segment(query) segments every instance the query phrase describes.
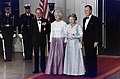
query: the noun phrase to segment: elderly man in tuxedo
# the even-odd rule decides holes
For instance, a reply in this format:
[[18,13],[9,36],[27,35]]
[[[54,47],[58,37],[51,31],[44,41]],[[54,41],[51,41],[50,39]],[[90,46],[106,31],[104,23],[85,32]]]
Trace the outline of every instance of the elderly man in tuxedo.
[[86,5],[84,11],[86,16],[83,20],[83,42],[85,47],[86,61],[86,74],[85,76],[91,77],[95,77],[97,74],[97,54],[96,52],[99,41],[99,31],[100,23],[99,18],[93,15],[92,13],[92,9],[91,5]]
[[42,10],[39,8],[38,7],[35,11],[36,15],[33,21],[32,22],[33,29],[32,32],[33,43],[34,51],[34,69],[33,73],[38,73],[39,71],[39,50],[40,48],[41,56],[41,60],[40,58],[41,62],[40,65],[42,73],[43,72],[45,72],[46,63],[45,58],[45,54],[46,40],[46,35],[49,30],[50,24],[49,25],[48,20],[42,17]]

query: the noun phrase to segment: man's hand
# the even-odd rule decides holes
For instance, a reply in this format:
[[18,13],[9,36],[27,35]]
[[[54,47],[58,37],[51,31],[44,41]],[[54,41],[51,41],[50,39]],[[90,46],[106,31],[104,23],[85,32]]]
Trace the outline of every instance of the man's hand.
[[20,38],[23,38],[22,34],[18,34]]
[[98,46],[98,42],[94,42],[94,48]]
[[0,38],[3,38],[2,34],[0,34]]

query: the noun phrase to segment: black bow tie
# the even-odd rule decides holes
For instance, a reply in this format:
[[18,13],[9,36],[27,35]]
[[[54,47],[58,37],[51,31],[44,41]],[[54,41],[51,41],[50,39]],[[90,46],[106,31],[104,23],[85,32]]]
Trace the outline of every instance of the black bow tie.
[[41,19],[37,19],[37,21],[41,21]]
[[85,17],[85,19],[89,19],[89,17]]

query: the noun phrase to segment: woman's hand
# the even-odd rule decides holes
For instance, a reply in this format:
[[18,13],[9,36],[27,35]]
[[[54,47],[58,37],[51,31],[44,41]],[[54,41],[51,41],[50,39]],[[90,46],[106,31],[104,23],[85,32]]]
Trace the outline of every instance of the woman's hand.
[[98,46],[98,42],[94,42],[94,48]]

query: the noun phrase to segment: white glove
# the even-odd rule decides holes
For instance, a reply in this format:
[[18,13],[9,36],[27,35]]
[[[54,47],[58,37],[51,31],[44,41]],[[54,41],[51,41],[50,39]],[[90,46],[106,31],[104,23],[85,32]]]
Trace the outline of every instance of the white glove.
[[16,37],[16,34],[14,34],[13,37]]
[[0,34],[0,38],[3,38],[2,34]]
[[22,34],[18,34],[20,38],[23,38]]

